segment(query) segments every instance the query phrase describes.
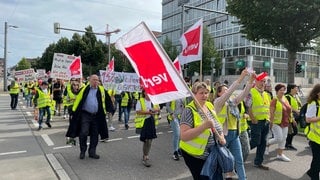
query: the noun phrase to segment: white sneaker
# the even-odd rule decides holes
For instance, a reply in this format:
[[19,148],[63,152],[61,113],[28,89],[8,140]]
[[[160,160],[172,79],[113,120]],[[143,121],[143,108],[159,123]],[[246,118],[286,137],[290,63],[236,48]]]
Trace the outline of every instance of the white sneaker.
[[269,147],[267,146],[265,150],[264,155],[269,155]]
[[63,119],[66,119],[68,117],[65,115],[64,114]]
[[286,156],[283,154],[281,155],[277,155],[277,159],[287,162],[290,162],[292,160],[290,159]]
[[115,131],[115,129],[112,125],[109,129],[111,131]]

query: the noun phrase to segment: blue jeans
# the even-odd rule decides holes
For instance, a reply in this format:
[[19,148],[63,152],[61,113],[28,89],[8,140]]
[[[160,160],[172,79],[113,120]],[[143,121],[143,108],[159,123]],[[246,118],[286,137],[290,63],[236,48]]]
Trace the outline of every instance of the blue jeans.
[[128,125],[129,117],[129,110],[127,106],[121,106],[121,109],[120,118],[123,112],[124,113],[124,117],[125,125]]
[[225,135],[226,142],[226,146],[230,151],[234,157],[235,162],[235,166],[239,179],[240,180],[246,180],[246,176],[243,159],[242,152],[242,150],[240,140],[238,135],[237,130],[228,130],[228,133],[226,137]]
[[41,125],[43,121],[43,118],[46,113],[47,116],[46,123],[50,123],[51,115],[51,111],[49,106],[45,106],[47,107],[39,108],[39,119],[38,124],[39,122],[39,127],[43,127]]
[[171,121],[170,120],[170,125],[173,132],[173,149],[174,151],[178,151],[179,147],[180,133],[179,119],[175,118]]
[[265,120],[258,120],[258,123],[256,124],[252,124],[252,122],[250,126],[251,130],[251,134],[250,147],[252,149],[256,147],[257,147],[256,154],[256,156],[254,160],[254,164],[257,165],[261,165],[264,159],[263,157],[266,148],[267,136],[269,132],[269,121]]
[[25,96],[26,102],[27,107],[32,107],[32,96],[34,95],[31,94],[29,94]]

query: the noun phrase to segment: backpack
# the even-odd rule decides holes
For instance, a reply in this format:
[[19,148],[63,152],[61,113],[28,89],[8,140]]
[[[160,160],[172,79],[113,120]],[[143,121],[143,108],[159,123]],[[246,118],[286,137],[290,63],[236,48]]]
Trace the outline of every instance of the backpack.
[[[311,124],[309,123],[308,122],[307,124],[305,115],[307,110],[308,104],[309,103],[305,103],[301,108],[300,110],[299,119],[300,126],[301,128],[305,128]],[[318,101],[314,101],[316,102],[316,107],[317,107],[316,111],[316,115],[318,115],[319,108],[319,104]]]

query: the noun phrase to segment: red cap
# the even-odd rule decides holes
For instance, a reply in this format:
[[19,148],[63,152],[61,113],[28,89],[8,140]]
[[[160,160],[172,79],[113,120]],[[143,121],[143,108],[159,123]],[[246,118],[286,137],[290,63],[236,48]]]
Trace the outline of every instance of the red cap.
[[267,72],[264,72],[260,73],[260,74],[256,76],[256,81],[260,81],[263,80],[267,75],[268,77],[268,73]]

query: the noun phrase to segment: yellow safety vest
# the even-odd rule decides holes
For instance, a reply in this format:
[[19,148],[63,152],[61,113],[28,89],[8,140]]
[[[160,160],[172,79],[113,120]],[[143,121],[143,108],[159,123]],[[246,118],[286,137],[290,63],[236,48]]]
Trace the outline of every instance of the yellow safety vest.
[[263,92],[261,96],[261,93],[255,88],[251,88],[252,102],[252,112],[256,120],[269,120],[269,114],[270,100],[269,96],[267,92]]
[[240,111],[239,109],[240,113],[240,133],[245,131],[247,130],[249,126],[248,125],[247,120],[245,117],[244,119],[245,109],[244,101],[241,101],[240,104]]
[[298,102],[296,98],[290,94],[286,94],[285,96],[289,98],[290,98],[290,104],[293,110],[299,110],[300,108]]
[[[78,95],[76,96],[76,100],[74,102],[72,109],[72,110],[74,113],[77,109],[81,100],[82,100],[84,91],[88,86],[90,86],[89,82],[88,84],[83,87],[80,91]],[[101,95],[102,105],[105,116],[107,114],[106,110],[105,101],[105,91],[103,86],[98,86],[98,90],[100,91]]]
[[46,95],[41,89],[37,88],[35,89],[37,90],[39,97],[37,99],[37,104],[38,108],[42,108],[44,107],[51,106],[51,97],[49,91],[48,92]]
[[128,106],[129,100],[129,94],[126,92],[125,92],[123,97],[122,98],[121,102],[121,106]]
[[[137,114],[136,112],[134,121],[135,123],[135,128],[142,128],[144,124],[144,122],[147,116],[146,114]],[[140,101],[141,106],[141,110],[144,111],[148,110],[147,109],[145,101],[145,100],[146,99],[141,97],[139,101]],[[158,125],[159,123],[159,115],[154,115],[155,123],[155,125]],[[153,108],[156,109],[160,109],[160,106],[158,105],[154,105]]]
[[[180,140],[180,148],[182,149],[190,155],[199,156],[203,154],[207,145],[209,136],[210,136],[210,129],[206,129],[199,135],[193,139],[188,141],[184,141]],[[192,111],[194,122],[194,126],[195,128],[201,125],[203,122],[204,121],[198,112],[197,113],[196,107],[194,103],[194,101],[191,101],[186,107],[186,108],[190,108]],[[213,110],[213,106],[212,103],[208,102],[205,103],[205,104],[212,114],[216,117],[216,115]]]
[[[311,122],[310,125],[305,128],[304,132],[307,136],[307,138],[311,141],[316,142],[314,143],[320,144],[320,121],[316,121],[318,122]],[[318,111],[317,117],[320,117],[320,111]],[[314,100],[313,102],[309,103],[312,104],[316,104]],[[320,104],[320,102],[318,99],[318,104]],[[317,108],[319,108],[318,106]]]
[[13,94],[19,94],[19,90],[20,90],[19,84],[15,82],[13,87],[10,87],[10,92],[8,93]]

